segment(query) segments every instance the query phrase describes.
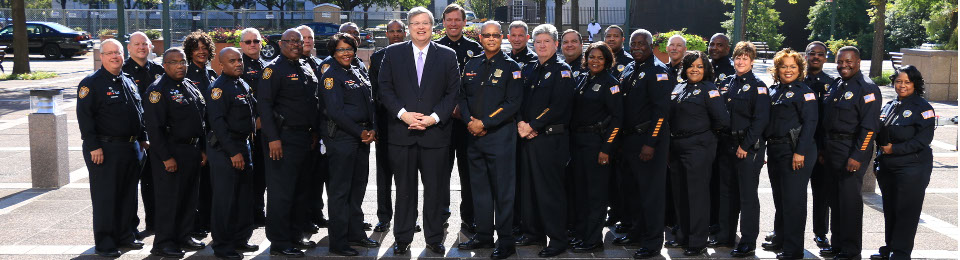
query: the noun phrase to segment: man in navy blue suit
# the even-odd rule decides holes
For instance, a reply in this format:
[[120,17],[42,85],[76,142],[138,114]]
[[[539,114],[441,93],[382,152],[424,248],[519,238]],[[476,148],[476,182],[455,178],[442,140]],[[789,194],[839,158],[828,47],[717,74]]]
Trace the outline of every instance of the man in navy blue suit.
[[[442,244],[444,231],[442,225],[444,221],[442,196],[449,192],[449,174],[447,167],[451,134],[451,115],[455,106],[460,83],[460,77],[455,51],[431,41],[434,15],[424,7],[415,7],[407,13],[411,41],[396,44],[386,47],[378,78],[381,103],[391,115],[388,125],[388,155],[391,167],[395,172],[397,192],[394,236],[397,243],[394,254],[406,254],[412,241],[417,215],[417,188],[418,170],[424,187],[424,235],[427,246],[431,251],[440,254],[445,252]],[[430,66],[429,70],[424,69],[426,64]]]

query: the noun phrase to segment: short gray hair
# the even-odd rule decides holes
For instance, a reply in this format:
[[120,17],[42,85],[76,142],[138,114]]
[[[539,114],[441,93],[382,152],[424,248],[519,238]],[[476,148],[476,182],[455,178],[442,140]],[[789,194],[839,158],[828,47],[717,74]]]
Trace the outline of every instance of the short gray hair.
[[427,14],[429,17],[430,24],[433,25],[434,23],[434,18],[435,20],[433,13],[424,7],[422,6],[417,6],[419,7],[415,7],[409,11],[408,10],[407,17],[408,23],[410,23],[410,19],[411,19],[416,16],[422,14]]
[[123,46],[118,40],[111,38],[112,39],[108,39],[101,42],[101,46],[106,45],[104,44],[111,43],[116,44],[116,45],[121,53],[123,52]]
[[298,32],[302,30],[307,30],[309,31],[311,35],[315,34],[314,30],[310,27],[306,25],[301,25],[295,28],[294,29],[298,31]]
[[359,30],[360,28],[356,23],[352,22],[347,22],[340,25],[339,30],[341,32],[343,32],[344,28],[349,27],[353,27],[358,29]]
[[162,56],[162,59],[164,59],[169,55],[175,52],[182,54],[185,56],[186,56],[186,54],[184,50],[182,48],[178,47],[173,47],[169,49],[165,50]]
[[631,43],[632,41],[635,37],[639,35],[643,35],[646,37],[646,41],[647,43],[652,45],[653,41],[653,37],[651,33],[647,30],[643,29],[637,29],[631,33],[630,39]]
[[499,22],[495,20],[489,20],[485,22],[480,26],[480,31],[482,32],[484,28],[488,25],[496,25],[498,29],[498,31],[501,31],[502,29],[500,22]]
[[558,33],[555,26],[551,24],[541,24],[534,28],[532,35],[535,37],[538,35],[543,34],[547,34],[551,37],[552,37],[554,41],[558,41]]
[[521,21],[517,20],[519,21],[515,21],[511,22],[508,28],[508,29],[519,28],[523,28],[525,34],[529,33],[529,28],[527,24],[525,22]]
[[240,36],[241,39],[246,35],[250,33],[254,33],[257,37],[258,40],[262,40],[262,37],[258,29],[254,28],[246,28],[241,31]]
[[669,43],[674,40],[672,39],[678,38],[680,39],[684,46],[685,48],[687,42],[685,38],[681,35],[679,34],[675,34],[669,38],[667,43],[668,43],[669,46]]

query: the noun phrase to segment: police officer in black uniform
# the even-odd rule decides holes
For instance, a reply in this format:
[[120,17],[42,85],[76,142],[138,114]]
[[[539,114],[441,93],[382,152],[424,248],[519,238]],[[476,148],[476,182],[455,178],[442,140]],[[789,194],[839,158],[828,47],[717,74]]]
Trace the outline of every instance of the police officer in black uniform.
[[715,76],[713,81],[719,86],[726,77],[734,75],[736,71],[733,65],[733,61],[730,55],[730,41],[728,37],[720,32],[712,36],[709,43],[708,50],[713,67],[713,71]]
[[[254,28],[245,28],[241,33],[241,47],[244,73],[240,77],[248,84],[252,96],[256,96],[257,85],[262,75],[263,68],[269,63],[260,57],[261,43],[263,40],[259,31]],[[253,168],[253,185],[252,190],[254,203],[253,207],[254,213],[254,222],[256,226],[261,227],[265,225],[266,218],[265,209],[264,196],[266,187],[264,169],[263,145],[261,140],[262,134],[258,122],[252,142],[251,153]],[[259,119],[258,111],[254,103],[254,116]]]
[[820,123],[825,139],[821,148],[827,171],[834,179],[830,187],[828,199],[831,205],[831,218],[832,246],[819,252],[823,256],[833,256],[837,259],[859,258],[862,245],[862,226],[863,202],[861,191],[864,175],[870,163],[873,148],[872,144],[879,129],[880,106],[882,98],[879,88],[860,72],[860,51],[850,45],[837,50],[836,64],[841,77],[833,83],[829,97],[823,101],[823,117]]
[[[320,139],[311,151],[311,172],[304,181],[310,183],[316,189],[301,190],[310,198],[307,207],[307,218],[301,223],[295,223],[295,226],[301,229],[306,233],[314,234],[318,233],[320,228],[329,226],[322,212],[324,206],[323,191],[326,183],[329,177],[327,163],[327,158],[324,153],[325,149]],[[312,28],[306,25],[302,25],[295,28],[300,32],[303,37],[302,52],[300,59],[311,68],[313,72],[318,78],[325,71],[335,64],[331,58],[321,59],[313,55],[315,44],[314,32]],[[326,120],[324,112],[323,98],[318,99],[320,111],[318,124]],[[318,132],[323,134],[324,128],[320,128]],[[318,93],[322,96],[322,92]]]
[[369,173],[369,155],[370,143],[376,140],[376,131],[373,96],[368,76],[351,64],[354,59],[358,44],[355,38],[345,33],[338,33],[332,37],[326,46],[335,62],[322,76],[323,86],[323,96],[327,120],[320,123],[326,129],[322,137],[327,148],[329,180],[330,230],[330,253],[346,256],[357,256],[358,252],[349,246],[378,247],[380,243],[367,237],[364,231],[363,213],[361,207]]
[[[340,25],[339,32],[344,33],[350,34],[356,39],[358,43],[361,42],[359,28],[357,24],[352,22],[347,22]],[[360,57],[354,57],[354,60],[352,61],[352,65],[357,67],[366,75],[368,75],[367,65],[363,61]],[[329,56],[323,60],[329,64]],[[370,224],[365,222],[365,226],[369,226],[367,228],[368,231]],[[334,63],[330,63],[332,65]]]
[[[826,199],[826,190],[829,184],[831,176],[826,173],[822,160],[818,159],[813,169],[810,180],[810,184],[812,192],[813,208],[811,215],[814,235],[814,240],[818,247],[827,249],[830,245],[826,235],[829,230],[829,204]],[[822,100],[828,97],[830,87],[835,78],[823,71],[823,65],[826,61],[826,55],[827,49],[825,44],[819,41],[815,41],[808,44],[805,50],[806,69],[805,76],[803,83],[810,87],[817,97],[818,101],[818,105],[822,104]],[[815,139],[818,144],[822,143],[824,139],[823,134],[818,131],[815,135]],[[781,223],[780,216],[777,213],[775,223]],[[821,113],[817,118],[823,118]],[[822,108],[817,110],[822,113]]]
[[[193,81],[198,89],[202,92],[206,92],[217,77],[217,73],[210,68],[210,63],[214,56],[214,43],[212,39],[208,34],[201,32],[194,32],[187,36],[184,42],[184,48],[189,64],[185,77],[189,80]],[[210,170],[208,166],[203,166],[200,171],[199,200],[197,206],[197,213],[196,224],[191,235],[198,239],[203,239],[208,235],[210,228],[210,212],[212,199],[210,177]]]
[[539,61],[523,69],[524,81],[524,101],[518,116],[520,121],[517,125],[520,138],[520,198],[524,206],[521,210],[524,221],[522,229],[524,233],[517,241],[518,246],[539,244],[546,246],[546,237],[550,238],[551,244],[537,254],[541,257],[551,257],[564,253],[568,245],[566,230],[567,204],[564,169],[569,159],[569,136],[567,132],[572,107],[575,82],[570,67],[556,56],[557,46],[557,30],[552,24],[538,25],[533,31],[534,46],[537,51]]
[[675,240],[665,242],[665,247],[685,247],[684,255],[689,256],[701,255],[706,251],[711,193],[709,191],[713,159],[716,153],[717,138],[713,131],[729,128],[730,117],[726,109],[721,95],[712,82],[712,68],[705,54],[698,51],[686,53],[683,62],[683,72],[680,76],[686,81],[677,85],[671,94],[672,101],[669,118],[671,140],[669,166],[680,229]]
[[163,257],[182,257],[184,252],[180,249],[199,250],[207,245],[191,237],[189,233],[196,226],[199,175],[201,166],[206,165],[206,161],[204,136],[206,131],[205,120],[205,102],[200,91],[193,82],[185,78],[187,64],[185,52],[178,48],[166,50],[163,56],[165,74],[148,88],[147,97],[143,102],[146,130],[151,142],[150,156],[153,167],[156,196],[157,214],[156,233],[152,254]]
[[762,136],[770,117],[769,113],[770,101],[766,85],[752,73],[753,63],[757,53],[756,48],[751,42],[739,42],[733,52],[736,73],[722,81],[719,90],[729,112],[731,128],[719,132],[716,179],[718,178],[717,192],[719,232],[709,246],[714,247],[735,247],[738,223],[740,228],[741,239],[735,250],[731,254],[736,257],[751,255],[756,247],[756,241],[759,234],[760,204],[757,189],[759,182],[759,174],[764,163],[763,154],[765,146]]
[[622,47],[625,40],[625,31],[617,25],[611,25],[606,28],[604,36],[604,42],[610,47],[612,52],[615,57],[615,63],[613,69],[611,72],[615,78],[620,79],[623,72],[628,64],[634,61],[634,58]]
[[253,168],[250,150],[250,140],[255,128],[254,99],[249,86],[241,77],[244,73],[240,49],[229,47],[222,50],[218,55],[223,75],[216,80],[206,94],[210,131],[207,135],[207,155],[210,162],[212,191],[216,195],[212,201],[211,216],[212,246],[217,257],[229,259],[242,259],[242,255],[236,251],[256,251],[260,247],[246,244],[254,229],[253,193],[251,189],[253,185]]
[[522,21],[513,21],[508,28],[508,40],[511,45],[511,50],[508,56],[515,61],[522,67],[538,62],[538,58],[536,54],[528,48],[527,43],[530,38],[528,25]]
[[891,77],[899,99],[887,103],[882,110],[881,115],[882,125],[877,139],[879,155],[877,160],[879,165],[877,177],[883,198],[885,226],[885,246],[881,247],[878,254],[872,255],[870,259],[910,259],[926,188],[929,183],[932,170],[933,159],[930,144],[933,139],[936,120],[936,115],[931,105],[923,99],[924,85],[923,78],[918,69],[910,64],[899,68]]
[[571,29],[567,29],[561,34],[560,39],[561,49],[560,51],[565,61],[571,68],[575,82],[579,82],[580,76],[588,75],[588,70],[583,65],[583,51],[581,35],[578,31]]
[[663,242],[665,188],[667,171],[667,160],[669,140],[669,129],[667,125],[670,106],[670,95],[675,84],[669,78],[666,65],[659,61],[653,54],[653,36],[648,30],[638,29],[631,34],[630,45],[635,60],[626,66],[621,83],[624,94],[623,148],[622,163],[623,180],[631,182],[620,184],[625,188],[623,194],[636,199],[623,201],[631,219],[625,219],[632,227],[627,235],[614,240],[614,245],[639,245],[640,249],[634,254],[638,258],[647,258],[659,255]]
[[467,125],[467,129],[472,135],[468,140],[468,154],[470,161],[471,186],[474,199],[474,210],[477,227],[476,233],[470,240],[459,245],[459,249],[470,250],[493,247],[493,233],[496,229],[498,240],[491,258],[504,259],[515,253],[515,241],[513,236],[514,218],[514,202],[516,191],[516,152],[517,130],[515,122],[515,114],[519,111],[523,95],[523,82],[519,65],[500,50],[502,40],[501,27],[498,21],[487,21],[481,27],[481,40],[484,52],[468,61],[464,69],[461,97],[459,104],[462,119]]
[[610,181],[613,173],[611,157],[615,151],[623,116],[623,95],[617,79],[609,71],[615,66],[614,56],[609,47],[603,42],[595,42],[588,47],[585,53],[585,65],[589,70],[589,74],[582,79],[575,90],[574,106],[570,125],[572,133],[572,146],[571,161],[575,183],[574,194],[576,216],[575,225],[575,239],[570,240],[573,245],[572,251],[577,253],[598,252],[603,250],[602,234],[605,214],[607,210]]
[[[816,94],[799,80],[803,78],[804,60],[800,54],[790,49],[786,49],[775,54],[773,75],[776,84],[769,88],[771,104],[770,109],[770,120],[764,133],[767,143],[768,172],[774,193],[775,204],[778,205],[777,212],[783,221],[776,228],[776,234],[769,242],[762,245],[765,250],[783,250],[777,255],[777,259],[803,259],[803,241],[806,219],[807,185],[818,155],[814,137],[818,120],[817,113]],[[738,248],[732,254],[739,257],[747,256]]]
[[137,198],[136,194],[140,160],[143,154],[141,146],[146,139],[139,96],[134,83],[128,75],[122,73],[121,68],[123,64],[123,50],[119,42],[111,39],[104,42],[100,53],[103,66],[96,72],[83,79],[78,86],[78,98],[77,117],[83,142],[83,155],[85,163],[90,174],[91,198],[93,209],[93,219],[95,251],[98,255],[105,257],[118,257],[122,254],[117,249],[142,249],[143,243],[136,238],[136,224]]
[[673,35],[668,40],[668,45],[666,49],[669,59],[667,64],[668,68],[668,76],[671,81],[679,83],[683,81],[683,80],[679,75],[682,69],[682,63],[683,57],[687,51],[686,40],[682,35]]
[[315,149],[319,135],[317,121],[320,110],[318,106],[318,82],[311,68],[300,59],[302,51],[302,36],[296,29],[288,29],[283,33],[280,46],[282,55],[264,69],[256,95],[266,147],[265,152],[270,157],[266,160],[268,194],[266,236],[272,242],[270,254],[291,257],[302,257],[304,253],[296,248],[316,248],[316,243],[305,238],[304,233],[296,224],[306,222],[307,214],[306,208],[310,199],[303,190],[312,188],[306,180],[311,171],[310,151]]
[[[604,226],[614,226],[614,231],[620,233],[625,233],[632,228],[632,221],[633,217],[629,215],[633,210],[628,208],[625,204],[631,199],[624,189],[621,184],[628,181],[623,180],[622,168],[618,167],[613,167],[614,173],[610,175],[609,195],[608,199],[609,207],[608,218]],[[615,59],[613,68],[610,72],[618,80],[622,78],[622,74],[628,64],[634,61],[634,58],[622,47],[625,40],[625,31],[620,27],[616,25],[611,25],[606,28],[604,36],[604,42],[610,47]],[[618,158],[611,159],[612,165],[620,165]]]
[[[451,172],[455,158],[456,159],[461,188],[460,216],[462,221],[462,228],[471,233],[476,233],[476,228],[472,189],[471,190],[469,159],[467,153],[467,140],[470,135],[466,128],[466,123],[460,120],[452,120],[451,156],[449,156],[449,169],[444,172]],[[443,11],[443,24],[445,28],[445,35],[435,43],[449,47],[456,52],[459,68],[462,76],[468,60],[482,53],[483,49],[480,44],[464,36],[462,30],[465,25],[465,10],[459,4],[450,4]],[[449,194],[445,194],[444,204],[448,210],[444,213],[449,214]],[[454,112],[453,117],[461,117],[461,108],[457,107]]]
[[[378,77],[381,63],[385,52],[383,48],[371,54],[371,61],[369,73],[371,86],[373,94],[375,106],[375,115],[374,119],[377,127],[376,132],[381,134],[376,137],[375,147],[376,157],[377,212],[378,222],[373,229],[374,232],[387,232],[390,227],[390,223],[393,216],[392,193],[392,187],[394,172],[390,167],[388,158],[387,131],[388,120],[392,118],[384,106],[380,105]],[[386,37],[390,45],[401,42],[405,39],[406,35],[405,24],[400,20],[391,20],[387,25]],[[461,217],[465,214],[461,205]]]

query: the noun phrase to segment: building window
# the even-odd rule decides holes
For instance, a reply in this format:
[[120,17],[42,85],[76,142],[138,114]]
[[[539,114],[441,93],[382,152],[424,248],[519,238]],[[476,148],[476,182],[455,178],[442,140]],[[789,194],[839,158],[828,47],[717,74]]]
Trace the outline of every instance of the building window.
[[524,1],[522,0],[513,0],[513,20],[522,20],[525,18],[525,14],[526,8],[524,5]]

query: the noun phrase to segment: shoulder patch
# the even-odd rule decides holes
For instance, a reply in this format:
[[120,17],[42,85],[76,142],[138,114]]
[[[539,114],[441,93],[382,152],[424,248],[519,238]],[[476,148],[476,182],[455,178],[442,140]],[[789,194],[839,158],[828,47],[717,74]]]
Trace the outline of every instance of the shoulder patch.
[[263,72],[262,79],[269,79],[271,77],[272,73],[272,68],[265,68]]
[[656,74],[657,81],[669,80],[668,79],[668,74],[664,73],[659,73],[661,74]]
[[719,97],[720,95],[719,91],[717,90],[710,90],[708,93],[710,98],[712,98]]
[[150,92],[149,101],[152,103],[157,103],[160,101],[160,97],[161,97],[160,93],[156,91],[152,91]]
[[564,78],[570,78],[571,76],[571,72],[568,70],[565,70],[561,71],[561,77]]
[[811,101],[816,100],[816,97],[814,93],[807,93],[803,95],[805,96],[804,97],[805,101]]
[[324,79],[324,88],[328,90],[331,90],[333,87],[333,78],[329,78],[329,77]]
[[759,94],[768,94],[767,88],[765,87],[758,87],[757,89]]
[[330,68],[330,64],[323,64],[321,67],[321,71],[319,72],[324,73]]
[[222,95],[222,89],[218,88],[213,88],[212,90],[211,88],[211,93],[210,95],[212,100],[218,100]]
[[89,93],[89,88],[85,86],[83,86],[79,89],[78,94],[79,98],[82,99],[86,97]]
[[515,71],[511,74],[513,74],[513,79],[520,79],[521,77],[521,72],[519,71]]
[[872,93],[864,96],[864,100],[865,104],[868,103],[872,102],[876,100],[875,96],[876,95]]
[[927,110],[921,113],[923,119],[928,119],[934,117],[935,117],[935,112],[932,110]]
[[612,87],[611,86],[610,90],[612,94],[616,94],[620,92],[619,85],[616,85]]

